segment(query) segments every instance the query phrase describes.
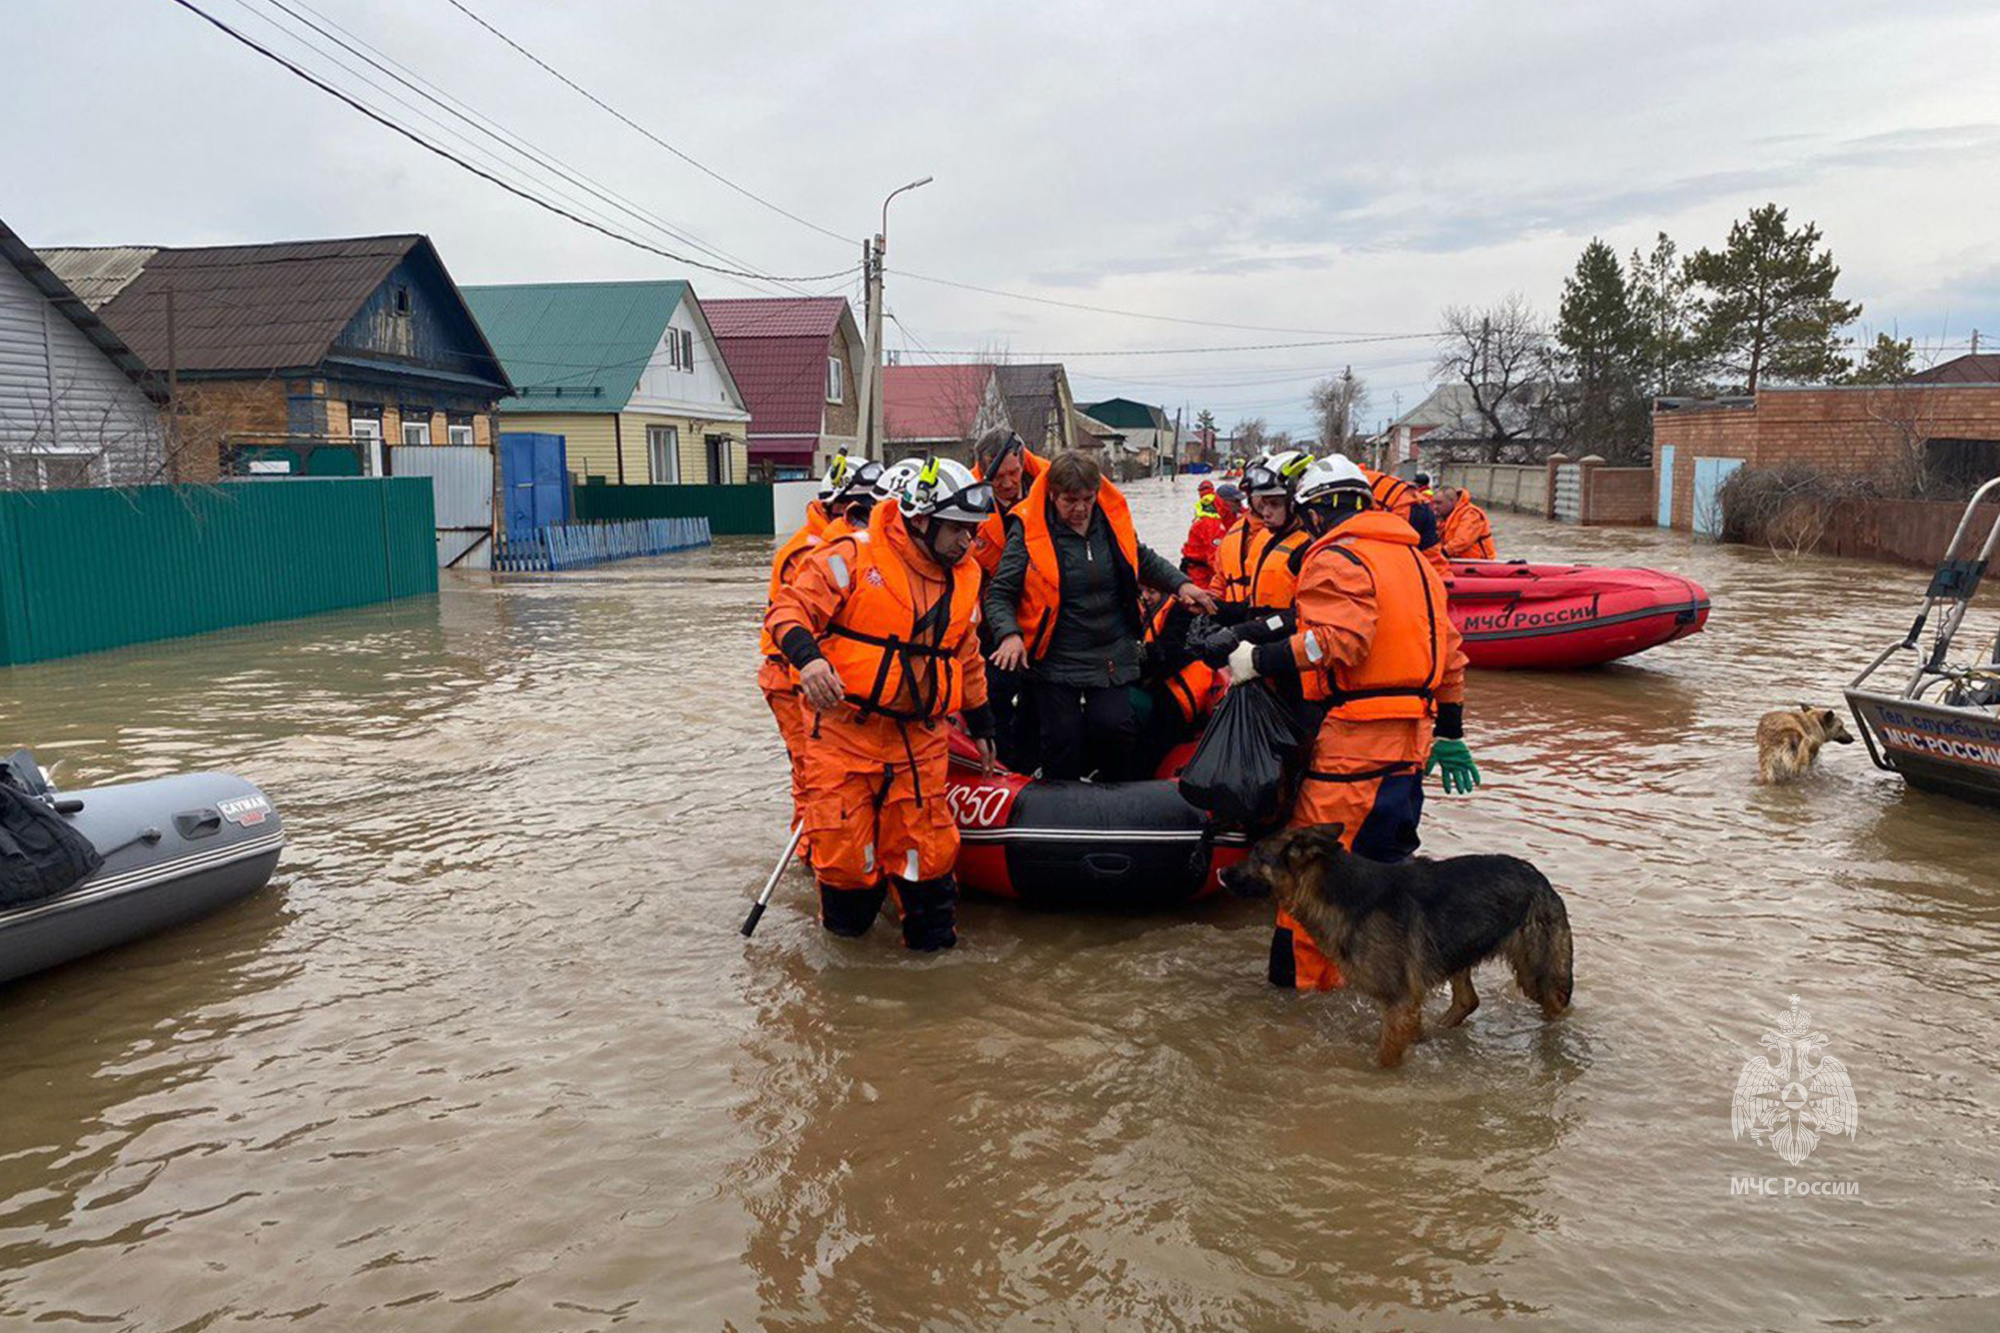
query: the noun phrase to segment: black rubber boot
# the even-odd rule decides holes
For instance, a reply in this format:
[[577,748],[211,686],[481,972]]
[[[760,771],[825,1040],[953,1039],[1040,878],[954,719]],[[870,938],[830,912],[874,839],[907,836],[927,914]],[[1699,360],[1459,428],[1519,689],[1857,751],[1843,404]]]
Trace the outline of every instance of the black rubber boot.
[[948,874],[940,877],[918,881],[898,880],[896,886],[901,909],[901,925],[905,946],[913,950],[928,952],[952,948],[956,943],[955,916],[958,887],[954,875]]

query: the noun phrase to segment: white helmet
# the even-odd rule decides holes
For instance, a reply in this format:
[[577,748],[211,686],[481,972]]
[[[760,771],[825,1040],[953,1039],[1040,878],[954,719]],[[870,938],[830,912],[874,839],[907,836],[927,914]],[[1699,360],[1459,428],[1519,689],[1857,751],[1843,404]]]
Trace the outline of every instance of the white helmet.
[[975,525],[999,510],[991,486],[975,477],[969,468],[953,460],[933,458],[922,463],[916,476],[899,494],[902,512],[907,516],[920,516]]
[[1310,454],[1301,450],[1284,450],[1262,456],[1247,467],[1243,479],[1243,490],[1251,497],[1262,495],[1281,495],[1288,499],[1292,498],[1295,488],[1314,460]]
[[909,458],[890,465],[882,471],[876,481],[875,490],[878,499],[900,501],[904,493],[922,470],[925,460],[921,458]]
[[1295,502],[1301,505],[1330,502],[1344,492],[1357,492],[1365,499],[1371,497],[1371,486],[1366,476],[1357,465],[1344,455],[1336,453],[1312,460],[1299,476],[1293,493]]
[[843,449],[830,460],[817,495],[820,501],[829,501],[843,490],[850,479],[854,465],[861,461],[850,456]]

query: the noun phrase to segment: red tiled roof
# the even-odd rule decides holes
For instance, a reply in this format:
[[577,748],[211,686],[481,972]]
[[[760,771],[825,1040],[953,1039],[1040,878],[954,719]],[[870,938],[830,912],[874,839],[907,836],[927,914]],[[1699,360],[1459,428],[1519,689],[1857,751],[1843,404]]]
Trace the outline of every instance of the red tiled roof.
[[703,311],[747,407],[753,413],[747,439],[753,457],[798,461],[810,458],[822,432],[825,411],[828,355],[846,355],[832,343],[844,322],[852,322],[847,301],[841,297],[755,298],[704,301]]
[[988,365],[901,365],[885,367],[883,381],[883,413],[888,440],[954,440],[968,438],[983,403],[994,369]]
[[715,337],[723,339],[817,336],[823,341],[831,338],[848,306],[845,297],[719,299],[703,301],[703,308]]

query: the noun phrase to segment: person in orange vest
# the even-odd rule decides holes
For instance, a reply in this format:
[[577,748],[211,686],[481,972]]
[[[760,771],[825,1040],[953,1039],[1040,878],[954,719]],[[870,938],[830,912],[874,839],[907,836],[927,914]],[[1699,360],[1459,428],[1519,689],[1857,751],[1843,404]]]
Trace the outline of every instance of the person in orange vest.
[[1132,767],[1136,720],[1128,687],[1140,677],[1142,649],[1141,585],[1151,586],[1204,613],[1214,611],[1213,597],[1172,564],[1139,542],[1127,501],[1088,455],[1069,451],[1055,458],[1016,508],[1002,560],[987,588],[983,607],[999,643],[991,662],[1002,671],[1029,670],[1040,744],[1041,771],[1044,777],[1075,779],[1091,772],[1121,777]]
[[1449,577],[1435,514],[1415,486],[1393,475],[1362,466],[1360,470],[1368,481],[1371,494],[1377,507],[1404,520],[1418,534],[1418,548],[1441,574]]
[[[1447,794],[1467,794],[1480,784],[1479,771],[1463,738],[1464,656],[1458,632],[1447,614],[1444,582],[1418,549],[1414,529],[1375,504],[1370,481],[1360,468],[1341,455],[1315,460],[1298,482],[1295,501],[1313,537],[1298,582],[1296,632],[1287,639],[1265,644],[1241,643],[1228,659],[1234,687],[1259,678],[1298,677],[1303,695],[1327,705],[1290,819],[1291,826],[1340,825],[1342,842],[1357,855],[1388,863],[1406,859],[1418,849],[1424,777],[1436,767]],[[1272,985],[1310,990],[1337,989],[1345,983],[1339,971],[1297,921],[1280,911],[1267,970]]]
[[[1255,505],[1247,502],[1216,544],[1209,589],[1216,596],[1222,617],[1230,617],[1234,609],[1246,604],[1245,596],[1250,569],[1265,538],[1266,529],[1256,516]],[[1246,469],[1246,473],[1268,461],[1268,455],[1260,453]]]
[[[1027,486],[1048,466],[1048,460],[1028,449],[1019,435],[1010,429],[996,428],[985,432],[974,444],[974,476],[991,484],[999,510],[980,525],[971,550],[984,578],[990,580],[1004,552],[1011,511],[1022,500]],[[1035,748],[1033,712],[1025,672],[1001,670],[988,664],[988,693],[995,720],[997,746],[1003,764],[1017,771],[1032,769]],[[992,633],[991,623],[982,617],[980,632],[982,649],[989,657],[998,648],[998,636]]]
[[1203,493],[1197,503],[1195,514],[1183,546],[1181,568],[1200,588],[1208,588],[1214,581],[1217,549],[1222,538],[1237,519],[1241,495],[1234,483],[1224,481],[1221,485]]
[[955,945],[957,830],[946,803],[949,715],[961,714],[989,772],[994,762],[992,723],[977,635],[979,576],[969,553],[973,532],[995,509],[991,488],[954,461],[929,460],[896,500],[877,504],[865,534],[836,538],[808,555],[774,597],[765,625],[798,675],[800,696],[815,715],[804,745],[804,819],[825,929],[846,938],[864,935],[893,891],[906,947],[927,952]]
[[[831,460],[817,498],[808,504],[805,523],[776,550],[771,569],[765,614],[802,559],[825,542],[865,527],[883,469],[873,460],[852,459],[844,451]],[[760,630],[758,685],[776,722],[788,758],[794,824],[801,814],[803,798],[803,752],[808,723],[798,697],[796,672],[767,630]]]
[[1440,525],[1442,548],[1449,559],[1497,559],[1497,551],[1487,513],[1471,501],[1465,488],[1444,487],[1437,496],[1432,505]]

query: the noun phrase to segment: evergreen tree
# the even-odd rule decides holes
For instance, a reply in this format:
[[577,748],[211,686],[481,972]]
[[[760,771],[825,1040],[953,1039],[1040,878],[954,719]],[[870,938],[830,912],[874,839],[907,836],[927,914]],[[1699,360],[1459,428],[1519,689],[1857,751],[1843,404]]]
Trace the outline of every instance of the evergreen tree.
[[1581,254],[1573,274],[1565,281],[1555,332],[1569,435],[1576,443],[1617,462],[1647,457],[1650,445],[1650,414],[1639,361],[1644,340],[1632,309],[1627,282],[1613,249],[1594,238]]
[[1840,271],[1829,250],[1819,249],[1822,234],[1810,221],[1794,231],[1787,226],[1787,211],[1769,203],[1733,225],[1722,251],[1700,250],[1686,262],[1687,277],[1702,288],[1698,341],[1721,365],[1738,376],[1753,394],[1764,380],[1821,382],[1839,379],[1849,367],[1840,330],[1860,316],[1861,305],[1837,299],[1832,292]]
[[1628,269],[1629,297],[1640,343],[1637,357],[1644,370],[1641,382],[1648,397],[1697,393],[1703,389],[1706,369],[1693,335],[1694,304],[1684,266],[1673,240],[1662,231],[1649,255],[1633,250]]
[[1892,384],[1907,381],[1915,372],[1912,339],[1897,340],[1887,334],[1879,334],[1863,361],[1847,379],[1850,384]]

